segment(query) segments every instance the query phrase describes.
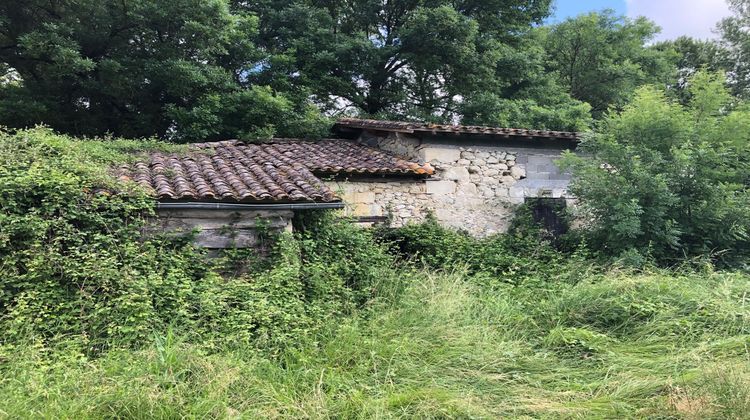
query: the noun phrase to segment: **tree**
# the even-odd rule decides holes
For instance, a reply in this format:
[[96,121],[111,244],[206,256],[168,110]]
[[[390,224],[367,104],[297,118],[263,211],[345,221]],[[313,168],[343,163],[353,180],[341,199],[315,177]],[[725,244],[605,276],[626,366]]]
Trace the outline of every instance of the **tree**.
[[597,127],[596,133],[584,140],[580,146],[587,156],[569,155],[564,159],[575,175],[570,191],[580,200],[578,208],[584,224],[582,229],[593,245],[607,254],[615,256],[634,251],[652,256],[662,262],[671,262],[687,256],[710,255],[726,262],[743,260],[750,254],[750,161],[747,156],[750,151],[750,108],[743,104],[738,104],[723,85],[723,74],[697,72],[689,82],[690,101],[687,107],[669,99],[661,89],[651,86],[640,87],[633,100],[622,112],[609,114]]
[[[45,123],[60,131],[80,135],[100,135],[107,132],[120,136],[137,137],[154,135],[199,140],[281,129],[299,113],[309,115],[304,102],[292,103],[289,98],[249,85],[246,75],[266,57],[252,42],[257,33],[257,18],[248,14],[231,13],[225,0],[34,0],[22,2],[0,1],[0,61],[14,70],[21,77],[19,82],[0,85],[0,124],[16,127]],[[237,109],[242,109],[242,131],[227,128],[229,120],[238,120]],[[221,103],[232,104],[228,113]]]
[[555,75],[546,70],[546,53],[543,47],[543,31],[533,31],[522,38],[521,42],[511,52],[505,53],[498,67],[517,69],[518,73],[514,75],[508,74],[504,83],[492,90],[484,90],[465,96],[459,108],[462,123],[470,125],[489,125],[511,127],[568,131],[584,131],[589,128],[592,121],[591,108],[588,104],[572,98]]
[[720,45],[724,48],[724,57],[729,73],[729,81],[733,94],[746,99],[750,98],[750,62],[747,58],[750,54],[750,0],[727,0],[735,15],[724,19],[718,25],[718,29],[721,35]]
[[610,9],[599,13],[592,13],[568,19],[558,24],[542,29],[545,33],[543,40],[548,57],[547,70],[558,75],[560,84],[565,87],[573,98],[590,104],[595,118],[600,118],[611,107],[621,108],[630,98],[633,92],[637,87],[647,83],[667,82],[670,78],[673,68],[669,54],[647,46],[659,29],[655,24],[642,17],[634,20],[614,15]]
[[569,131],[584,131],[588,129],[592,122],[590,105],[572,98],[558,86],[546,84],[538,87],[539,92],[524,92],[525,99],[513,99],[503,98],[493,93],[480,93],[469,98],[461,104],[462,124],[473,125],[484,125],[521,128]]
[[674,80],[669,84],[671,96],[678,97],[683,104],[689,103],[689,95],[687,87],[687,83],[694,74],[699,71],[719,72],[726,73],[727,69],[725,57],[726,52],[717,42],[710,40],[700,40],[685,36],[676,39],[657,43],[653,48],[674,56],[674,64],[676,71]]
[[454,116],[462,97],[484,90],[497,90],[518,70],[501,66],[504,56],[511,55],[521,36],[530,29],[530,24],[540,22],[549,12],[550,0],[473,1],[419,0],[356,0],[344,2],[329,0],[310,0],[282,1],[267,0],[259,2],[235,1],[235,8],[252,12],[259,15],[261,32],[258,44],[271,54],[271,58],[253,78],[260,83],[267,83],[277,88],[309,87],[325,109],[335,111],[350,105],[362,114],[447,120]]

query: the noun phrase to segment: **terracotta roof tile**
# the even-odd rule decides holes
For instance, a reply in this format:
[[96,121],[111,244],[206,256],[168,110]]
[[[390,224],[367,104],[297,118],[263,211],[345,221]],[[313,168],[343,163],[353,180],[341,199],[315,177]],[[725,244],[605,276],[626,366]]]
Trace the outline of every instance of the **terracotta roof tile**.
[[236,140],[219,142],[192,144],[193,151],[182,154],[152,153],[142,160],[119,168],[118,177],[122,180],[132,180],[148,190],[160,199],[235,202],[330,202],[339,200],[331,190],[315,175],[360,174],[403,174],[426,175],[432,174],[434,170],[430,166],[404,160],[381,151],[343,140],[324,140],[316,142],[288,139],[276,139],[271,142],[258,144],[247,144]]
[[574,132],[506,128],[483,126],[450,125],[416,122],[407,122],[349,118],[343,118],[338,120],[334,127],[340,127],[366,129],[372,130],[411,133],[415,133],[420,132],[424,133],[443,134],[447,133],[458,134],[474,134],[507,137],[542,138],[553,138],[575,140],[580,139],[580,133]]
[[244,146],[256,149],[261,148],[266,152],[272,154],[284,162],[302,164],[314,173],[324,175],[350,174],[417,175],[428,175],[433,174],[434,170],[430,165],[409,161],[383,151],[345,140],[329,139],[314,142],[291,139],[274,139],[272,143]]

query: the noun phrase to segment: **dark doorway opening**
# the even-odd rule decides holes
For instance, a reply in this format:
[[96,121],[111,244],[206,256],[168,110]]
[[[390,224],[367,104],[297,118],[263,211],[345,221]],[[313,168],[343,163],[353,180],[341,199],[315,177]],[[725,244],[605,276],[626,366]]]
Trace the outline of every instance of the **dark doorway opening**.
[[566,233],[570,229],[564,214],[566,203],[565,199],[559,198],[526,198],[525,203],[531,212],[534,222],[539,224],[547,230],[553,237],[557,238]]

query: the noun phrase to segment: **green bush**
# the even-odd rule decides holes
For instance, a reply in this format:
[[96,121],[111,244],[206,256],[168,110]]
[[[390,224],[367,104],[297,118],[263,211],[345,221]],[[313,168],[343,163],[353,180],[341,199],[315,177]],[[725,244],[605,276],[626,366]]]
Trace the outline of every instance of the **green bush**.
[[723,76],[698,73],[689,82],[692,99],[687,107],[671,101],[662,91],[653,87],[645,87],[638,90],[632,103],[621,113],[612,113],[597,126],[596,133],[585,138],[581,144],[584,156],[568,155],[565,160],[574,173],[571,191],[579,199],[578,212],[581,227],[590,245],[606,255],[634,261],[634,251],[664,264],[670,264],[695,256],[705,256],[724,264],[745,265],[750,252],[750,124],[750,112],[729,95],[722,84]]
[[471,275],[489,276],[495,280],[516,284],[532,281],[548,280],[569,274],[566,270],[560,270],[561,266],[569,264],[577,264],[582,273],[592,266],[585,246],[578,249],[569,248],[569,253],[560,251],[555,247],[549,234],[533,222],[526,208],[520,208],[514,221],[507,234],[498,234],[483,238],[475,238],[464,232],[441,226],[433,217],[428,217],[425,222],[418,224],[410,224],[396,229],[382,228],[377,232],[377,239],[389,244],[394,252],[404,258],[415,261],[435,269],[451,270],[465,267]]
[[[402,280],[385,248],[374,244],[369,232],[328,215],[307,217],[305,231],[296,238],[286,234],[279,238],[265,262],[236,251],[228,259],[210,261],[185,238],[175,239],[141,234],[154,210],[154,200],[133,186],[115,182],[108,168],[132,157],[131,153],[148,148],[174,148],[163,144],[117,140],[99,141],[76,140],[41,129],[0,133],[0,312],[0,348],[28,341],[51,345],[72,341],[93,354],[111,346],[137,346],[170,328],[208,348],[251,344],[272,353],[288,345],[298,345],[305,336],[380,295]],[[256,261],[242,269],[233,264],[244,260]]]

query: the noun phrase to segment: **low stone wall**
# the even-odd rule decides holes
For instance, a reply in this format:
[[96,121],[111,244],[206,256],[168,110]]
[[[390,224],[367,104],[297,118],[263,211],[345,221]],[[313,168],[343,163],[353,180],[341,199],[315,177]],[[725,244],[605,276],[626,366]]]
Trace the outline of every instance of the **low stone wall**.
[[409,178],[397,178],[380,178],[326,181],[327,185],[347,203],[343,213],[348,216],[361,217],[388,217],[393,227],[399,227],[411,222],[419,222],[423,220],[432,204],[430,195],[426,190],[426,184],[424,180]]
[[195,241],[196,245],[210,249],[245,248],[263,248],[262,238],[268,234],[278,233],[282,231],[291,231],[293,212],[289,210],[235,210],[213,209],[170,209],[157,211],[157,217],[152,224],[153,232],[177,235],[185,235],[197,230]]
[[356,216],[370,216],[391,215],[393,226],[401,226],[407,223],[421,221],[429,211],[444,225],[466,230],[477,237],[507,231],[516,206],[531,197],[545,197],[571,200],[567,188],[570,176],[559,171],[554,161],[559,158],[563,148],[551,148],[511,145],[472,144],[461,139],[428,141],[397,133],[384,137],[377,137],[364,133],[359,141],[409,159],[432,163],[436,170],[435,175],[428,180],[388,181],[352,180],[331,185],[350,206],[349,212]]

